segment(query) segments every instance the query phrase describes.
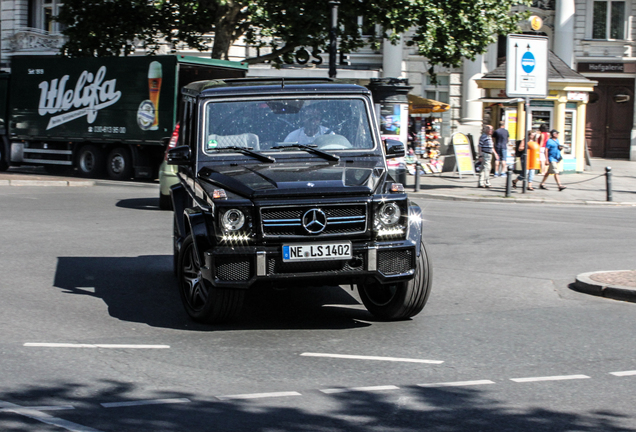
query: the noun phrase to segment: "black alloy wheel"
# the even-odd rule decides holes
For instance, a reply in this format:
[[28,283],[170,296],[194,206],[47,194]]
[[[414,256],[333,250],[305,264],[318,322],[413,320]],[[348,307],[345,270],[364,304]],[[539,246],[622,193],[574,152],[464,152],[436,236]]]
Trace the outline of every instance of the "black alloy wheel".
[[194,247],[193,239],[190,234],[183,243],[179,257],[178,275],[180,296],[187,313],[194,321],[211,324],[225,322],[235,318],[240,312],[245,294],[245,289],[229,289],[213,287],[203,279],[201,272],[201,264]]

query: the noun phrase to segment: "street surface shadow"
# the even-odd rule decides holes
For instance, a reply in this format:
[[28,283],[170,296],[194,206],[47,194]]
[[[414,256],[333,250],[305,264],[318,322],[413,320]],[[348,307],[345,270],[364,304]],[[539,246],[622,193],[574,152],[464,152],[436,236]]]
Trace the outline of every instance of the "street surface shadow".
[[138,198],[124,199],[120,200],[116,203],[116,207],[131,209],[140,210],[160,210],[159,205],[159,198],[157,197],[155,198]]
[[312,287],[300,286],[281,291],[270,288],[249,289],[241,315],[233,323],[213,326],[194,323],[185,313],[177,288],[177,278],[173,275],[172,255],[149,255],[134,257],[58,257],[56,271],[53,285],[70,294],[94,296],[104,301],[111,316],[125,321],[140,322],[156,327],[207,331],[212,330],[291,329],[343,329],[370,326],[368,322],[358,320],[371,321],[372,317],[349,293],[337,286]]
[[[75,409],[49,411],[44,421],[51,421],[51,417],[65,421],[65,429],[129,432],[213,431],[217,432],[316,431],[345,432],[367,432],[371,430],[389,430],[393,432],[464,432],[468,431],[501,432],[571,431],[582,432],[634,432],[632,418],[614,411],[592,411],[577,413],[544,408],[525,407],[517,401],[499,400],[483,391],[463,388],[421,388],[413,385],[382,394],[362,391],[324,395],[306,393],[294,399],[294,405],[280,400],[257,404],[249,400],[220,400],[213,396],[181,391],[158,391],[143,398],[147,400],[180,399],[180,403],[110,408],[102,407],[104,403],[134,403],[140,401],[134,396],[140,387],[126,381],[100,381],[90,386],[72,383],[35,384],[22,390],[0,392],[0,400],[16,404],[23,408],[55,404],[71,406]],[[44,416],[33,416],[33,411],[5,412],[0,413],[0,430],[44,430],[45,424],[37,422]],[[312,399],[303,402],[300,398]]]

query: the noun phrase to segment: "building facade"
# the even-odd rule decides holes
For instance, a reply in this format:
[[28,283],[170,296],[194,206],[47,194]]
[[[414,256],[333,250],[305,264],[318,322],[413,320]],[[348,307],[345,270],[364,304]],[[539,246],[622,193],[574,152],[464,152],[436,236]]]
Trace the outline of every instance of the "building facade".
[[[534,0],[530,13],[541,18],[543,25],[538,31],[531,28],[529,23],[521,23],[523,33],[547,35],[552,51],[570,68],[598,84],[584,101],[561,100],[572,108],[558,109],[553,101],[534,101],[533,112],[535,120],[540,117],[552,127],[565,126],[567,122],[580,123],[581,115],[580,102],[586,105],[584,132],[576,132],[585,135],[584,145],[591,156],[636,159],[636,138],[634,89],[636,81],[636,22],[636,0]],[[491,90],[480,88],[476,82],[505,62],[505,36],[472,61],[467,60],[457,69],[437,68],[437,83],[433,84],[426,59],[418,55],[415,48],[402,43],[395,45],[385,42],[377,51],[369,47],[358,52],[339,57],[338,78],[353,79],[364,85],[372,78],[391,77],[408,78],[412,94],[450,104],[449,111],[429,115],[439,127],[442,139],[448,139],[452,133],[460,131],[477,137],[485,123],[497,124],[499,120],[511,120],[494,102],[489,105],[483,99],[491,96]],[[2,15],[0,68],[7,69],[13,56],[26,55],[56,54],[64,42],[58,25],[53,19],[64,0],[1,0]],[[249,76],[328,76],[328,53],[309,57],[299,47],[295,60],[278,70],[268,64],[250,65]],[[230,51],[231,61],[257,56],[256,50],[239,41]],[[178,53],[207,56],[207,52],[199,53],[181,47]],[[574,109],[575,113],[570,116],[568,109]],[[409,40],[408,32],[402,39]]]

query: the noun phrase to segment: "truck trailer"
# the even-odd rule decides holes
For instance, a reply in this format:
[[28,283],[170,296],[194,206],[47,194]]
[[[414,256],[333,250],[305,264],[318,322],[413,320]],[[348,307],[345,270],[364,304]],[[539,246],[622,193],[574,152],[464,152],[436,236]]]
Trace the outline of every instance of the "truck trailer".
[[195,81],[245,77],[248,67],[244,63],[177,55],[90,58],[66,58],[58,56],[17,56],[12,59],[11,73],[0,73],[0,172],[11,166],[34,165],[44,166],[51,173],[75,173],[84,177],[98,178],[105,175],[116,180],[135,178],[155,178],[165,150],[166,137],[170,137],[178,118],[180,88]]

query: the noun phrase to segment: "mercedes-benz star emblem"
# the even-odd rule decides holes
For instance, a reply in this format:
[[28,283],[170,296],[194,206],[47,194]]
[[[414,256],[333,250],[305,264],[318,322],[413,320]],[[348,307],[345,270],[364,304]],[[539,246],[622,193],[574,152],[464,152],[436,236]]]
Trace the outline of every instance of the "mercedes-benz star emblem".
[[327,218],[325,213],[319,209],[315,208],[305,212],[302,219],[303,227],[311,234],[317,234],[321,232],[326,228],[327,222]]

